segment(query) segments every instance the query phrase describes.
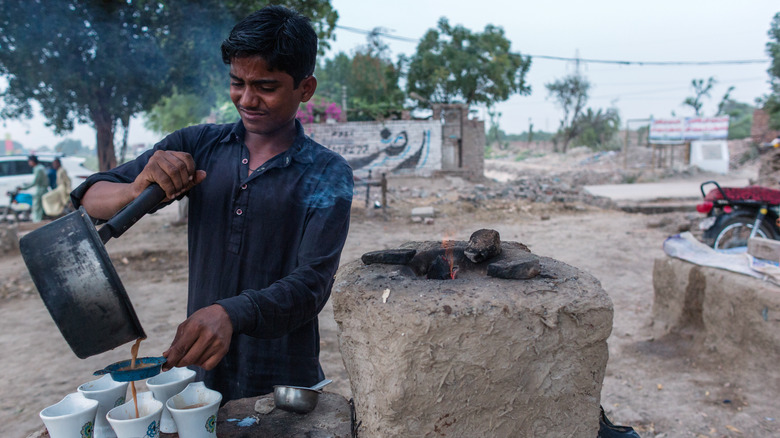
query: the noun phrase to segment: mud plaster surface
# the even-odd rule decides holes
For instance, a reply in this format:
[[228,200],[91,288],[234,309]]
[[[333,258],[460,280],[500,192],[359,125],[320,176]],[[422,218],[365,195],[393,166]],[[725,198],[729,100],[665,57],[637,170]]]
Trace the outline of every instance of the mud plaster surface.
[[687,341],[692,353],[699,352],[717,353],[723,359],[738,361],[747,356],[753,357],[755,361],[774,367],[780,359],[780,294],[776,285],[744,275],[724,270],[700,266],[674,258],[657,258],[654,265],[654,284],[653,327],[659,339],[666,337],[678,337]]
[[[338,272],[332,298],[342,354],[348,372],[363,436],[509,436],[570,437],[595,436],[598,429],[597,415],[603,378],[608,356],[606,341],[612,329],[613,303],[593,276],[556,260],[541,257],[541,274],[532,280],[506,280],[483,276],[441,281],[419,279],[397,265],[349,263]],[[516,250],[505,241],[503,255]],[[431,247],[420,242],[417,247]],[[416,247],[407,243],[403,248]]]

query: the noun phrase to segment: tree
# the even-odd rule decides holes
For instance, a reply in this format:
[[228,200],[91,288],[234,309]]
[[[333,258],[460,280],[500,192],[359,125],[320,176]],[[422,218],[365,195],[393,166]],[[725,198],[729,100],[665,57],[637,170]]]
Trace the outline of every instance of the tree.
[[580,115],[587,103],[589,90],[591,85],[589,81],[578,73],[576,73],[565,77],[552,83],[544,84],[548,90],[548,95],[554,99],[559,107],[563,110],[563,117],[561,119],[557,137],[563,141],[562,152],[566,153],[569,142],[580,134],[581,130],[580,121]]
[[[39,101],[48,124],[59,134],[73,130],[75,122],[92,124],[96,131],[99,168],[104,171],[116,165],[114,138],[118,126],[123,126],[126,135],[130,117],[149,110],[163,97],[171,94],[175,85],[180,93],[199,93],[205,105],[212,106],[217,99],[212,84],[220,77],[224,78],[226,70],[220,59],[219,45],[235,22],[269,2],[260,0],[208,0],[112,1],[90,0],[0,0],[0,74],[7,76],[9,85],[0,95],[6,104],[0,113],[3,118],[32,117],[31,100]],[[280,2],[294,7],[311,18],[320,37],[330,38],[337,17],[328,0],[291,0]]]
[[389,49],[379,36],[383,29],[375,28],[367,37],[367,44],[358,48],[351,58],[342,52],[325,61],[317,74],[319,83],[317,93],[332,102],[342,102],[346,96],[347,118],[352,121],[369,120],[381,120],[398,117],[403,109],[405,96],[399,84],[401,72],[400,64],[395,66],[389,57]]
[[703,105],[702,98],[710,96],[710,91],[717,82],[713,77],[709,77],[705,83],[704,79],[694,79],[691,81],[691,85],[694,91],[694,96],[687,97],[682,104],[690,106],[694,109],[696,117],[701,115],[701,109]]
[[512,93],[526,95],[530,93],[530,87],[526,84],[525,77],[531,65],[530,57],[510,52],[510,41],[506,39],[502,28],[491,25],[486,26],[483,33],[474,33],[462,26],[450,26],[446,18],[441,18],[438,23],[438,29],[431,29],[427,31],[410,60],[407,77],[407,93],[418,102],[418,107],[428,107],[430,103],[464,103],[468,105],[479,103],[489,106],[507,100]]
[[766,46],[767,52],[770,56],[772,61],[768,71],[770,78],[772,93],[764,99],[764,108],[770,116],[770,128],[780,130],[780,11],[774,16],[768,32],[769,40]]
[[594,149],[606,147],[615,135],[620,129],[620,117],[617,108],[610,108],[605,111],[599,109],[595,111],[589,107],[585,112],[581,113],[576,121],[579,132],[576,139],[579,144],[588,146]]

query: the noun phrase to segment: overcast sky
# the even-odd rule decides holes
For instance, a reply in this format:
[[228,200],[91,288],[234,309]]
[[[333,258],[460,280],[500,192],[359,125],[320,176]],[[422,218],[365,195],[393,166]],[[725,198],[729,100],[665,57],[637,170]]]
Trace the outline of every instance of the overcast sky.
[[[780,0],[747,0],[742,2],[719,0],[657,0],[647,3],[629,0],[554,1],[481,0],[476,2],[460,2],[449,0],[398,0],[379,2],[351,0],[330,0],[340,16],[335,40],[327,57],[338,51],[350,52],[367,41],[364,34],[353,29],[369,31],[377,26],[396,38],[385,38],[394,60],[399,54],[413,55],[416,43],[428,29],[435,28],[440,17],[447,17],[451,25],[462,25],[474,32],[482,32],[487,24],[501,26],[512,45],[512,51],[533,57],[527,80],[533,90],[529,96],[514,96],[496,107],[501,114],[500,127],[508,133],[522,133],[532,121],[535,130],[555,131],[561,112],[548,97],[545,85],[575,71],[575,62],[539,58],[544,56],[641,63],[764,60],[760,63],[724,65],[650,65],[579,62],[580,71],[592,84],[588,106],[595,108],[617,107],[623,120],[683,116],[693,115],[693,110],[680,104],[692,94],[691,79],[715,77],[717,83],[702,110],[712,116],[720,99],[731,85],[735,87],[731,95],[735,100],[753,104],[755,99],[769,92],[768,77],[769,58],[766,52],[767,34],[773,16],[780,11]],[[9,135],[29,148],[45,145],[52,146],[61,140],[38,119],[29,122],[6,122],[0,125],[0,136]],[[154,142],[160,137],[146,131],[137,119],[131,122],[130,142]],[[66,137],[81,139],[87,145],[94,145],[94,129],[82,126]],[[482,108],[481,117],[488,118]]]

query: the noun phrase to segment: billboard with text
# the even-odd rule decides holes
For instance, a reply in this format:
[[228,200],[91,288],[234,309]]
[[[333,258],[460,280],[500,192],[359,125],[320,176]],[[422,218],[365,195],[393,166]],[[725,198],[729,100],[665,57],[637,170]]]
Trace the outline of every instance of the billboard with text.
[[649,138],[649,143],[682,143],[693,140],[705,140],[726,139],[728,136],[729,120],[729,116],[724,116],[720,117],[693,117],[670,119],[655,119],[651,120]]

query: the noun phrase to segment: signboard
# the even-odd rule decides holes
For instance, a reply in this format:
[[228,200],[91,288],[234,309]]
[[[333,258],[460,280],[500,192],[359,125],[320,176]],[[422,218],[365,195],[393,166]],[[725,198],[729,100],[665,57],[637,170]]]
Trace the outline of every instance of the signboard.
[[729,120],[729,116],[724,116],[720,117],[693,117],[673,119],[655,119],[651,120],[649,138],[649,143],[682,143],[693,140],[707,140],[726,139],[728,135]]

